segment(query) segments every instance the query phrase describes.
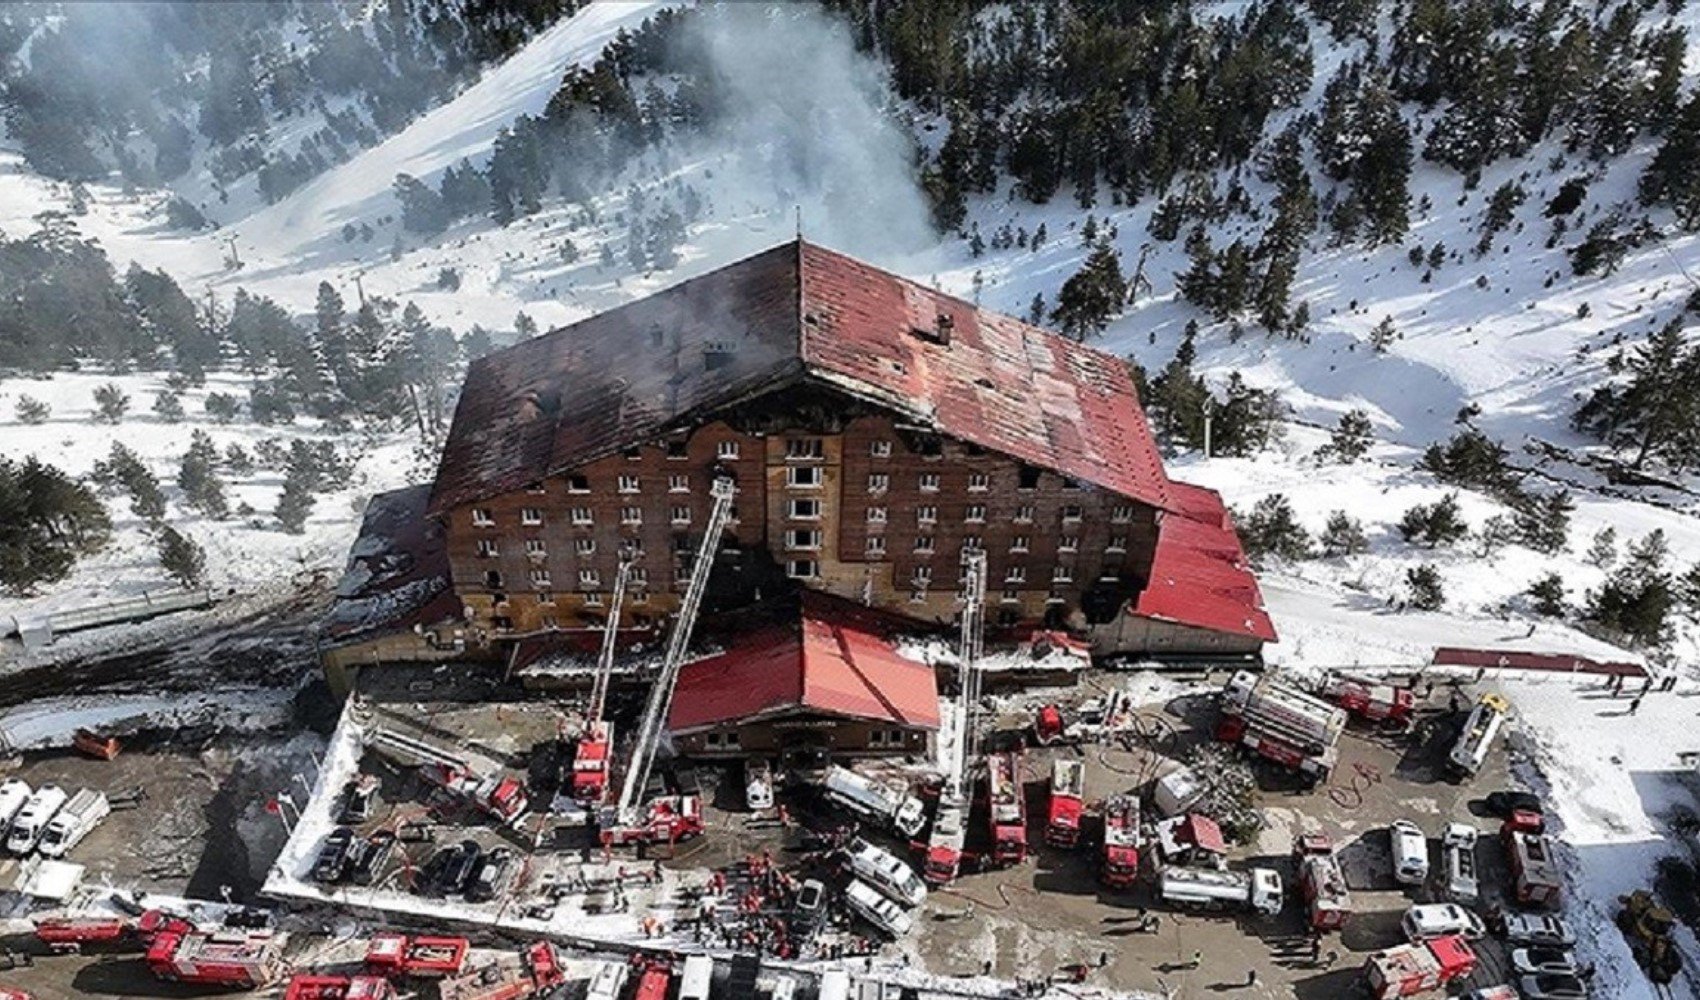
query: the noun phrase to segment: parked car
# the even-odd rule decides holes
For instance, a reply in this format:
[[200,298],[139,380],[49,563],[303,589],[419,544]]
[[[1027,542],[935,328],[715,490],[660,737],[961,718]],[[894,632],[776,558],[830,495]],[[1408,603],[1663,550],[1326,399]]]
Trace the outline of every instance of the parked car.
[[497,848],[484,855],[465,889],[466,898],[471,901],[480,902],[500,898],[509,892],[517,875],[517,867],[514,852],[508,848]]
[[1488,815],[1498,818],[1508,818],[1515,812],[1534,812],[1539,813],[1544,811],[1541,799],[1531,792],[1512,790],[1502,790],[1488,794],[1483,803]]
[[1426,835],[1417,825],[1401,818],[1389,825],[1394,878],[1400,883],[1410,885],[1420,885],[1427,879],[1429,871],[1428,847]]
[[1518,987],[1524,1000],[1586,1000],[1590,995],[1587,985],[1575,975],[1531,975],[1521,977],[1518,981]]
[[374,833],[362,842],[350,876],[353,882],[360,885],[370,885],[379,880],[394,852],[397,838],[395,832],[382,830]]
[[853,879],[846,888],[845,899],[850,909],[888,937],[900,938],[908,934],[914,924],[911,915],[895,902],[865,882]]
[[1508,943],[1515,945],[1536,945],[1567,948],[1575,946],[1576,940],[1574,932],[1566,922],[1560,918],[1544,914],[1524,913],[1503,914],[1499,922],[1499,931]]
[[314,881],[328,884],[343,881],[347,876],[354,847],[355,835],[351,827],[339,826],[330,833],[322,844],[312,870],[311,877]]
[[436,895],[453,895],[464,891],[482,856],[482,850],[476,842],[468,840],[460,844],[442,848],[433,855],[425,868],[422,887],[425,892]]
[[378,787],[380,783],[376,775],[361,774],[348,781],[344,788],[343,803],[338,822],[350,825],[358,825],[370,819],[375,812]]
[[1564,948],[1536,947],[1512,949],[1510,957],[1513,972],[1518,975],[1577,975],[1578,969],[1573,952]]
[[809,879],[802,883],[793,905],[793,920],[794,930],[797,936],[806,938],[813,934],[822,924],[826,908],[826,891],[824,885],[819,880]]
[[773,777],[769,762],[764,758],[750,758],[745,763],[745,781],[746,805],[750,810],[759,812],[772,808],[774,804]]
[[1478,915],[1456,904],[1445,903],[1441,904],[1419,904],[1408,909],[1400,923],[1407,940],[1414,943],[1451,935],[1462,935],[1471,941],[1485,937],[1487,929]]

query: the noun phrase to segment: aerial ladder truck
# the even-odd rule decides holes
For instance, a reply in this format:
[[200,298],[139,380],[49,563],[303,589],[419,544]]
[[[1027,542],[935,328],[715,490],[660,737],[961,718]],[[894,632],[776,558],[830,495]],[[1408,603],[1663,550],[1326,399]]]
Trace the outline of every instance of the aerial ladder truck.
[[957,877],[963,857],[970,804],[966,771],[977,750],[977,729],[974,716],[980,693],[980,673],[977,665],[982,651],[986,564],[983,553],[974,552],[964,555],[964,596],[959,643],[960,696],[961,706],[955,721],[955,736],[948,756],[930,838],[926,846],[923,870],[924,880],[935,886],[948,884]]
[[601,809],[598,821],[604,846],[678,841],[704,832],[700,798],[693,794],[666,795],[643,801],[653,767],[663,741],[670,706],[711,573],[721,537],[730,518],[735,486],[731,478],[717,478],[711,490],[713,502],[658,675],[653,681],[631,757],[624,774],[618,801]]
[[605,804],[608,785],[608,771],[613,743],[612,722],[606,718],[606,706],[613,668],[622,606],[630,576],[632,557],[629,551],[622,551],[609,604],[609,610],[585,723],[576,745],[573,758],[570,785],[572,799],[587,807],[599,807]]
[[516,824],[530,804],[524,782],[496,770],[482,771],[466,757],[419,738],[384,727],[378,727],[365,732],[365,743],[399,761],[417,763],[422,777],[471,804],[504,824]]

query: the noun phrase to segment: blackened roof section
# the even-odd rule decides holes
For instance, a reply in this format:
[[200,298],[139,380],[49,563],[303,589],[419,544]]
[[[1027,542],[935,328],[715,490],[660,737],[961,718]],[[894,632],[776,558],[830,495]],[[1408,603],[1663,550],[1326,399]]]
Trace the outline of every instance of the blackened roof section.
[[796,240],[648,297],[491,355],[470,368],[430,502],[434,514],[475,499],[505,493],[649,439],[702,413],[806,376],[874,401],[948,435],[1159,507],[1170,507],[1169,484],[1124,362],[1015,319],[990,312],[840,254]]

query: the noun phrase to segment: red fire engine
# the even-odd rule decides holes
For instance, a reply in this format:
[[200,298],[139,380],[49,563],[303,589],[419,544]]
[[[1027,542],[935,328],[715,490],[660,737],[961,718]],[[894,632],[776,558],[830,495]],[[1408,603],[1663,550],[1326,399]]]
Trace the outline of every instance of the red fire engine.
[[148,910],[134,920],[127,917],[44,917],[35,922],[35,936],[55,951],[80,949],[84,945],[110,945],[116,947],[145,947],[156,935],[165,931],[187,933],[195,929],[188,922],[158,910]]
[[397,933],[381,933],[371,938],[365,960],[368,968],[386,975],[437,978],[458,974],[462,970],[470,948],[469,939],[458,937],[411,937]]
[[1393,948],[1371,954],[1365,964],[1365,972],[1373,1000],[1389,1000],[1442,988],[1453,981],[1471,974],[1477,965],[1476,957],[1463,937],[1455,935]]
[[268,984],[277,978],[282,969],[280,939],[268,933],[184,933],[166,930],[155,937],[146,955],[146,963],[155,976],[163,980],[251,989]]
[[442,982],[439,991],[440,1000],[524,1000],[560,985],[566,977],[554,946],[547,942],[535,942],[516,956],[510,956],[491,965],[478,968]]
[[32,995],[21,990],[0,986],[0,1000],[34,1000]]
[[639,824],[614,824],[603,827],[601,831],[602,842],[610,847],[652,843],[674,844],[702,834],[705,830],[699,797],[693,795],[668,795],[649,800]]
[[1384,683],[1369,683],[1336,676],[1325,681],[1321,691],[1324,698],[1345,709],[1354,716],[1370,722],[1407,729],[1413,721],[1414,697],[1411,689]]
[[1079,842],[1081,821],[1084,810],[1083,791],[1085,770],[1083,761],[1060,759],[1053,763],[1045,839],[1048,844],[1061,848],[1074,848]]
[[301,973],[291,978],[283,1000],[394,1000],[396,994],[389,980],[381,976],[368,975],[346,976]]
[[647,961],[643,965],[632,1000],[666,1000],[672,977],[671,968],[665,963],[658,961]]
[[1133,885],[1139,875],[1139,840],[1140,814],[1137,798],[1119,795],[1108,800],[1104,806],[1104,831],[1100,878],[1106,885],[1117,888],[1125,888]]
[[1348,887],[1329,838],[1319,835],[1300,836],[1294,847],[1299,862],[1301,887],[1308,907],[1308,917],[1311,928],[1321,931],[1338,929],[1344,926],[1351,913],[1351,899]]
[[1562,880],[1555,864],[1552,839],[1538,828],[1532,830],[1521,827],[1515,815],[1502,826],[1502,837],[1511,865],[1516,898],[1519,903],[1527,905],[1553,906],[1558,903],[1562,889]]
[[1020,778],[1020,755],[1014,751],[987,755],[988,779],[987,788],[992,849],[990,859],[997,866],[1017,865],[1025,860],[1027,851],[1025,803]]

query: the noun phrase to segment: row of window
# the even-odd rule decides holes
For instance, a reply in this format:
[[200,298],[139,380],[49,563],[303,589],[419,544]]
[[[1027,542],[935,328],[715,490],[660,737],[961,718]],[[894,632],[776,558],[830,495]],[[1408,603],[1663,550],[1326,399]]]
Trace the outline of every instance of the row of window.
[[[912,569],[911,582],[917,586],[924,586],[933,580],[933,567],[926,565],[918,565]],[[1070,583],[1074,581],[1073,567],[1065,565],[1057,565],[1052,568],[1051,581],[1055,583]],[[1027,582],[1027,568],[1023,566],[1011,566],[1006,569],[1004,583],[1009,584],[1018,584]]]

